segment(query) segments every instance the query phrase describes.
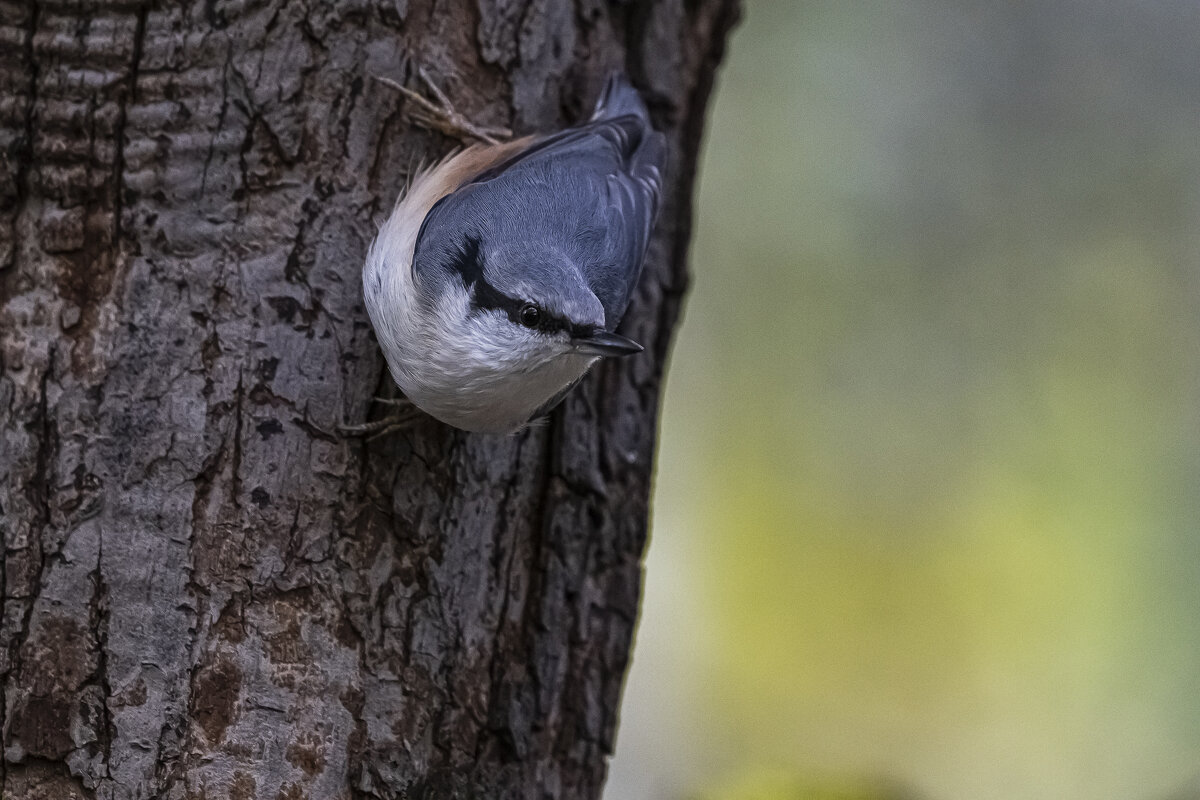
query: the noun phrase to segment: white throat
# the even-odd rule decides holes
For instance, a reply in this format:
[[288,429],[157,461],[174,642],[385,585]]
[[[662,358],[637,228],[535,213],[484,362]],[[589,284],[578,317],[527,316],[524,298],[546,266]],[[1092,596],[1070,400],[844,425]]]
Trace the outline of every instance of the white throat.
[[541,349],[531,357],[527,348],[519,358],[510,341],[495,336],[487,326],[488,320],[471,316],[467,288],[453,282],[433,307],[420,297],[412,265],[417,236],[423,222],[433,205],[474,175],[528,143],[522,139],[497,148],[473,147],[451,156],[415,176],[371,246],[363,271],[365,304],[394,381],[415,405],[442,421],[464,430],[501,433],[518,431],[553,398],[580,378],[597,358],[568,351]]

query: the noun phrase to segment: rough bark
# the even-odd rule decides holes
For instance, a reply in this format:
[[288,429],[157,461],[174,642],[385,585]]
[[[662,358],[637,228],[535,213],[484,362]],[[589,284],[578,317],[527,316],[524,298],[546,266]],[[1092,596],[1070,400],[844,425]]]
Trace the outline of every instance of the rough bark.
[[[705,103],[737,0],[664,0],[643,4],[533,0],[383,0],[332,5],[264,0],[176,4],[115,0],[102,4],[0,0],[0,517],[4,538],[0,631],[3,737],[0,784],[4,798],[595,798],[603,781],[636,614],[660,380],[684,285],[693,174]],[[514,437],[467,435],[430,421],[372,444],[329,435],[336,425],[378,415],[371,398],[391,386],[361,303],[359,275],[366,248],[414,162],[436,158],[455,144],[407,123],[396,94],[369,76],[407,77],[424,65],[473,118],[526,132],[562,126],[584,115],[608,69],[621,64],[648,94],[654,118],[672,141],[671,181],[643,280],[623,330],[649,346],[646,355],[597,369],[546,424]]]

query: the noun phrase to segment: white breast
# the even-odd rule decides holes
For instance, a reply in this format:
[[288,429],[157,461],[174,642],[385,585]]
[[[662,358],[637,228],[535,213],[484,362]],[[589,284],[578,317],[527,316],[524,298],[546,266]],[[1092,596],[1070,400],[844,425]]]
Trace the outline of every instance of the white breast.
[[455,154],[415,176],[371,246],[363,270],[365,304],[394,381],[416,406],[446,423],[465,430],[485,432],[511,432],[519,429],[552,397],[579,378],[596,359],[552,348],[534,347],[533,335],[508,323],[502,326],[487,315],[470,315],[467,289],[452,282],[435,305],[420,297],[412,265],[418,231],[433,205],[468,179],[528,144],[526,139],[499,146],[476,146]]

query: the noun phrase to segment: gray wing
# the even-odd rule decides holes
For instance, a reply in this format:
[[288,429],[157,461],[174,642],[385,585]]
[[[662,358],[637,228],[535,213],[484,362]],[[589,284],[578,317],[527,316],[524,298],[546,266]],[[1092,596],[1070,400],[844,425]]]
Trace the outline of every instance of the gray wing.
[[621,75],[613,77],[599,101],[595,117],[587,123],[541,139],[514,156],[485,171],[444,199],[429,213],[425,224],[456,231],[485,240],[490,254],[488,268],[502,282],[504,271],[537,269],[536,250],[552,245],[567,255],[604,306],[606,327],[611,331],[619,322],[639,277],[659,203],[666,152],[665,137],[652,129],[642,101]]

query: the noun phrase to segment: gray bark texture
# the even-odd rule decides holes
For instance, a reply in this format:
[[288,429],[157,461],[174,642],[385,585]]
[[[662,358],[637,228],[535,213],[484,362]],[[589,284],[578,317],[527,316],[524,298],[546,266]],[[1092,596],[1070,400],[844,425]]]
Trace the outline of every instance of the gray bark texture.
[[[604,778],[637,611],[660,381],[684,286],[693,178],[706,101],[737,1],[359,0],[338,4],[260,0],[189,2],[0,0],[0,439],[2,796],[7,800],[102,798],[321,800],[360,798],[597,798]],[[598,367],[546,424],[509,438],[460,433],[426,418],[407,431],[370,442],[331,435],[336,425],[383,416],[372,397],[393,391],[361,302],[360,271],[368,245],[415,163],[439,158],[457,143],[409,123],[398,94],[370,76],[386,76],[417,88],[416,67],[426,68],[468,117],[522,133],[557,128],[585,117],[609,68],[626,68],[673,148],[663,211],[624,331],[649,346],[646,355]]]

